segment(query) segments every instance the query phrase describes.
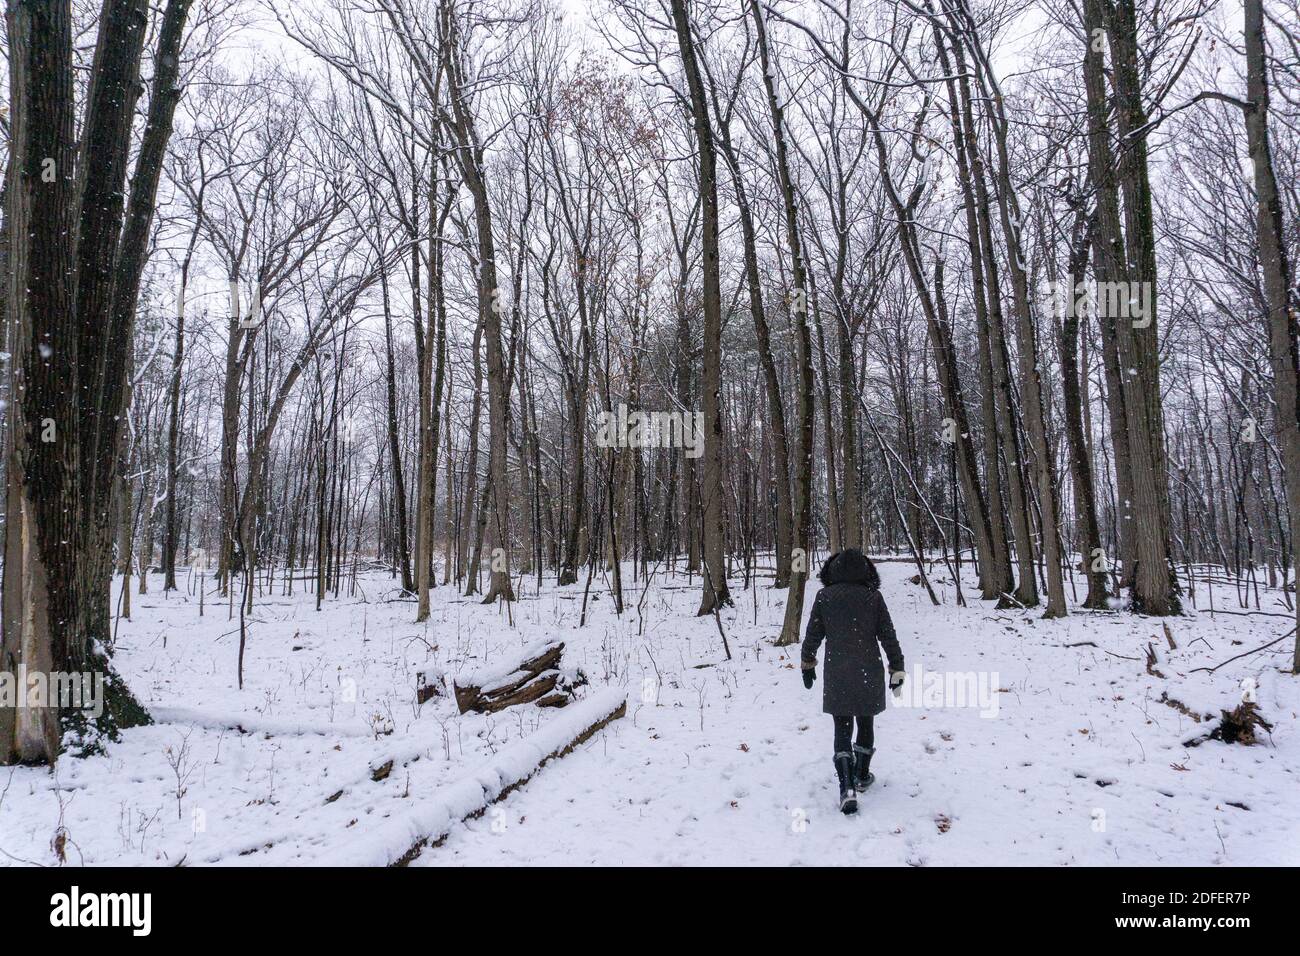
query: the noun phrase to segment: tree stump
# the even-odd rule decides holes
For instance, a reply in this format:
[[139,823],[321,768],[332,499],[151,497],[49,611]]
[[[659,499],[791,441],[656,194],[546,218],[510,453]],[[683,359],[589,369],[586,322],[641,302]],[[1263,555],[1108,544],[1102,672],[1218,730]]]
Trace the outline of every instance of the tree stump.
[[416,694],[416,705],[421,705],[435,697],[444,696],[445,690],[444,674],[440,668],[429,666],[422,666],[415,671]]

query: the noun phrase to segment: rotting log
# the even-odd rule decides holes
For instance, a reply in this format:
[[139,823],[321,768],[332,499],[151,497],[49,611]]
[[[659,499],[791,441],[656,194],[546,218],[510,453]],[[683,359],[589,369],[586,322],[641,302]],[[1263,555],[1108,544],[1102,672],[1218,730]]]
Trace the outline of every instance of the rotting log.
[[546,707],[562,707],[570,701],[559,667],[565,643],[561,641],[531,645],[522,652],[522,659],[511,665],[488,672],[480,671],[461,676],[453,684],[454,695],[461,714],[471,711],[482,713],[496,712],[511,706],[533,702]]

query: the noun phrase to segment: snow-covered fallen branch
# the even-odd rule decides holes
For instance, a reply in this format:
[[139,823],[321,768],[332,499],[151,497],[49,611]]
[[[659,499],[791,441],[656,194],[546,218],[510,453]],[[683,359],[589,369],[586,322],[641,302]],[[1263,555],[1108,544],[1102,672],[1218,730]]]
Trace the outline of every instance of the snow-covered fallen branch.
[[294,717],[279,718],[257,714],[219,714],[181,706],[156,706],[149,709],[155,723],[189,725],[212,730],[230,730],[243,734],[264,734],[270,736],[291,736],[310,735],[352,737],[373,737],[373,730],[360,720],[350,719],[331,721],[323,717],[317,720]]
[[626,714],[626,695],[622,689],[610,688],[598,692],[564,710],[535,733],[500,750],[474,772],[437,790],[427,798],[418,800],[416,807],[335,845],[311,864],[326,866],[406,866],[427,846],[439,846],[457,823],[479,817],[491,806],[521,786],[551,761],[563,757],[614,720]]

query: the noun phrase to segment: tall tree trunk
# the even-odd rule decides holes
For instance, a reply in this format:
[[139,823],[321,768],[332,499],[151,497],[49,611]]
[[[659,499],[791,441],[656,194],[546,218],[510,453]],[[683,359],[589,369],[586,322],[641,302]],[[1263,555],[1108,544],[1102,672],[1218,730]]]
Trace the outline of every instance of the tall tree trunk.
[[[427,621],[430,611],[429,591],[433,583],[430,569],[433,546],[434,502],[433,491],[436,468],[434,426],[436,407],[433,395],[433,355],[439,345],[435,340],[433,311],[429,309],[427,333],[423,335],[423,348],[419,356],[418,409],[417,520],[415,566],[415,587],[417,595],[417,622]],[[418,272],[419,262],[413,259],[412,265]]]
[[1136,370],[1143,384],[1157,494],[1160,505],[1160,520],[1171,594],[1177,587],[1168,555],[1171,523],[1168,490],[1168,468],[1163,418],[1163,400],[1160,389],[1159,348],[1157,295],[1158,291],[1153,200],[1146,139],[1149,132],[1139,60],[1137,14],[1133,0],[1115,0],[1109,7],[1107,20],[1112,56],[1112,81],[1117,134],[1124,148],[1119,149],[1117,170],[1124,201],[1124,218],[1130,281],[1148,283],[1150,312],[1143,323],[1131,323],[1135,353],[1142,359]]
[[[1011,375],[1002,306],[996,247],[993,240],[991,203],[983,155],[975,133],[971,91],[962,42],[955,42],[953,48],[956,64],[967,163],[974,189],[976,217],[987,298],[986,312],[994,405],[1006,482],[1011,523],[1015,538],[1019,581],[1013,598],[1022,606],[1035,606],[1038,602],[1032,531],[1014,403],[1011,391]],[[967,30],[958,26],[955,33],[965,37]]]
[[[439,207],[434,222],[438,191],[435,183],[431,188],[430,220],[432,225],[428,250],[430,269],[429,281],[430,293],[429,311],[435,318],[430,320],[429,347],[436,348],[434,361],[429,423],[430,430],[428,455],[429,477],[427,492],[428,513],[423,528],[428,540],[425,558],[429,588],[437,585],[433,563],[437,490],[437,465],[440,448],[443,398],[447,385],[447,360],[448,356],[447,323],[444,276],[445,258],[444,230],[454,204],[453,187],[449,187],[445,201]],[[446,492],[447,510],[451,511],[451,487],[449,482]]]
[[726,579],[722,518],[723,493],[722,480],[721,363],[722,313],[719,240],[720,224],[717,192],[716,153],[708,102],[694,46],[685,0],[672,0],[672,15],[689,92],[698,157],[698,186],[702,202],[703,340],[703,371],[701,385],[704,427],[700,498],[704,571],[703,595],[698,614],[704,615],[732,603]]
[[972,297],[975,308],[980,389],[980,412],[983,428],[982,453],[985,465],[991,560],[981,560],[980,573],[981,594],[984,600],[997,600],[1000,605],[1008,605],[1016,583],[1011,565],[998,452],[997,423],[993,385],[992,359],[989,340],[988,301],[971,169],[966,125],[970,118],[950,68],[944,31],[936,17],[932,22],[941,69],[947,77],[945,81],[959,182],[961,186],[965,213],[967,243],[972,279]]
[[789,449],[784,407],[771,342],[771,333],[763,300],[757,253],[757,238],[752,212],[737,153],[725,118],[719,117],[720,140],[732,177],[742,231],[742,250],[750,308],[769,411],[776,498],[776,545],[774,587],[784,588],[789,586],[793,540],[793,508],[789,477]]
[[[34,662],[49,645],[49,660],[59,670],[84,672],[97,668],[104,674],[104,710],[95,719],[99,733],[114,738],[118,728],[147,722],[149,718],[96,648],[109,646],[112,567],[112,484],[118,472],[119,441],[125,412],[126,362],[161,168],[180,88],[177,79],[188,0],[170,0],[163,13],[147,119],[129,189],[125,189],[148,8],[142,0],[106,0],[100,16],[77,163],[69,3],[10,3],[12,163],[19,181],[9,192],[9,224],[13,238],[10,301],[15,330],[15,373],[24,390],[15,421],[15,462],[18,559],[4,573],[26,575],[27,585],[4,588],[5,599],[27,598],[28,610],[5,609],[5,620],[18,622],[17,647],[31,647]],[[49,745],[46,714],[39,748],[31,746],[30,726],[18,759],[54,760],[58,744]],[[76,731],[84,727],[85,712],[65,710],[63,716]],[[6,760],[15,746],[5,740]]]
[[[1151,416],[1152,405],[1159,403],[1158,357],[1151,339],[1155,336],[1154,291],[1148,299],[1154,314],[1144,317],[1145,328],[1138,328],[1129,316],[1097,316],[1112,339],[1107,374],[1122,396],[1123,422],[1112,422],[1112,434],[1117,445],[1127,436],[1131,472],[1133,508],[1127,518],[1134,537],[1135,567],[1130,577],[1133,610],[1156,615],[1177,614],[1180,608],[1170,564],[1164,496],[1162,489],[1164,442],[1160,418]],[[1089,168],[1097,198],[1097,282],[1120,283],[1119,288],[1134,292],[1134,281],[1154,282],[1154,271],[1149,279],[1139,278],[1152,263],[1136,274],[1128,266],[1114,174],[1115,166],[1110,137],[1104,63],[1093,37],[1107,18],[1102,0],[1084,0],[1085,48],[1084,68],[1088,110]],[[1145,164],[1145,149],[1140,158],[1130,157],[1127,162]],[[1135,149],[1137,138],[1130,137],[1126,148]]]
[[801,636],[805,590],[808,579],[811,543],[811,514],[814,408],[813,403],[814,381],[811,333],[808,320],[808,283],[804,260],[795,190],[788,158],[787,130],[783,108],[778,94],[776,69],[767,40],[766,16],[758,0],[751,0],[750,10],[754,20],[768,106],[773,132],[773,144],[784,215],[787,246],[791,259],[791,279],[790,316],[794,327],[799,378],[798,393],[799,438],[793,485],[793,535],[795,560],[792,565],[789,594],[786,602],[782,630],[776,642],[779,647],[797,643]]
[[843,502],[841,510],[842,534],[842,546],[846,548],[862,548],[861,494],[858,477],[857,431],[855,408],[857,401],[857,390],[854,378],[855,366],[849,315],[837,313],[835,320],[839,358],[839,384],[841,417],[840,432]]
[[[961,384],[944,289],[944,267],[941,259],[935,266],[935,298],[933,308],[926,308],[927,330],[935,360],[940,388],[952,421],[956,468],[980,566],[981,584],[987,576],[993,579],[993,570],[999,562],[992,533],[988,505],[979,482],[973,438]],[[905,237],[905,252],[914,283],[922,280],[920,257],[914,235]],[[982,588],[982,596],[989,600],[1001,598],[1002,591]],[[1009,573],[1009,558],[1004,552],[999,559]],[[922,293],[923,309],[928,298]],[[914,228],[909,220],[908,229]]]
[[[1002,92],[991,64],[987,61],[971,23],[971,44],[980,61],[984,91],[990,104],[998,171],[998,202],[1012,283],[1012,296],[1016,318],[1017,344],[1021,399],[1029,441],[1033,451],[1041,514],[1042,545],[1048,594],[1044,617],[1051,618],[1066,616],[1066,610],[1060,551],[1058,492],[1051,446],[1048,440],[1037,337],[1021,236],[1021,212],[1011,175],[1008,147],[1008,123],[1004,112]],[[1024,544],[1032,562],[1031,541],[1026,538]],[[1022,591],[1025,567],[1022,555]]]
[[474,205],[478,260],[478,303],[486,347],[489,419],[489,450],[488,483],[491,505],[489,536],[492,548],[490,584],[482,603],[491,603],[499,597],[507,601],[514,601],[509,564],[509,511],[507,441],[509,398],[501,326],[502,303],[497,273],[492,214],[485,173],[484,156],[466,90],[457,19],[451,0],[443,0],[441,7],[444,59],[452,117],[451,125],[457,140],[456,156],[462,178],[470,192]]
[[[74,108],[70,5],[66,3],[9,3],[7,23],[10,60],[10,157],[5,226],[9,248],[7,310],[12,327],[12,409],[5,535],[2,667],[7,673],[49,673],[70,661],[67,623],[76,620],[78,448],[77,327],[74,315],[75,275],[72,238],[74,229]],[[46,700],[46,707],[0,707],[0,763],[54,763],[60,748],[59,710]]]
[[466,595],[472,595],[478,592],[478,568],[470,569],[469,562],[471,530],[474,519],[474,509],[478,496],[478,457],[482,401],[482,324],[480,320],[476,325],[471,341],[473,378],[470,423],[465,476],[462,482],[460,532],[457,543],[457,573],[466,576]]
[[1096,219],[1081,208],[1078,212],[1064,285],[1058,298],[1063,306],[1061,340],[1062,387],[1067,442],[1070,454],[1071,474],[1081,556],[1081,570],[1088,582],[1084,607],[1100,609],[1108,607],[1108,589],[1104,551],[1097,514],[1092,462],[1084,415],[1088,400],[1086,377],[1080,374],[1079,359],[1080,337],[1079,332],[1080,318],[1075,288],[1086,272]]
[[245,334],[241,328],[242,308],[237,275],[230,278],[230,316],[227,322],[225,372],[222,383],[221,424],[221,442],[219,460],[219,504],[221,535],[218,568],[222,594],[227,595],[233,573],[242,569],[243,557],[237,546],[238,530],[236,526],[238,519],[237,463],[242,374],[240,360],[240,348]]
[[[199,232],[196,222],[181,267],[176,306],[176,324],[168,396],[167,450],[163,555],[164,591],[176,590],[175,568],[178,543],[177,502],[179,478],[179,438],[181,398],[185,349],[185,312],[189,273]],[[198,193],[198,215],[201,219],[206,183],[201,183]]]
[[824,433],[823,444],[825,455],[828,547],[833,554],[843,549],[841,530],[842,525],[837,475],[837,441],[835,432],[828,358],[820,309],[816,305],[815,289],[810,285],[808,295],[816,336],[819,378],[821,384],[820,395]]
[[402,465],[396,392],[396,375],[392,328],[392,319],[386,270],[380,274],[381,300],[384,320],[385,342],[385,388],[387,419],[388,448],[393,476],[394,492],[394,517],[397,547],[395,557],[404,591],[410,592],[414,586],[411,573],[410,552],[408,537],[406,485]]
[[[1277,424],[1284,463],[1284,481],[1290,520],[1292,567],[1300,577],[1300,355],[1297,350],[1297,320],[1291,268],[1285,242],[1283,207],[1272,162],[1269,125],[1270,98],[1264,14],[1261,0],[1244,0],[1244,15],[1247,97],[1249,104],[1245,111],[1248,148],[1254,176],[1257,210],[1256,221],[1258,254],[1268,312],[1270,353],[1278,420]],[[1298,629],[1293,658],[1293,673],[1300,674],[1300,633]],[[1300,626],[1300,600],[1296,601],[1297,622]]]
[[[451,398],[454,390],[450,372],[445,390],[444,429],[446,434],[445,471],[444,547],[445,563],[443,574],[443,585],[449,585],[457,571],[459,539],[456,534],[455,477],[454,463],[455,459],[451,428]],[[449,345],[444,334],[444,354],[448,351]]]

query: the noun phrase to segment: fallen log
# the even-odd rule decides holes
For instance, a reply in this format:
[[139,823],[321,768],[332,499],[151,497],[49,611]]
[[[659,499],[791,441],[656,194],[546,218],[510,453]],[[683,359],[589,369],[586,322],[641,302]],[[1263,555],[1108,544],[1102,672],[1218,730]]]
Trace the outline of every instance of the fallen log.
[[458,676],[453,685],[455,699],[460,713],[471,711],[482,713],[496,712],[515,705],[536,702],[541,706],[563,706],[570,700],[561,683],[562,677],[559,667],[565,642],[547,640],[524,647],[518,657],[502,665],[469,672]]
[[622,689],[609,688],[593,694],[554,717],[532,735],[505,746],[476,771],[438,789],[426,799],[419,800],[413,810],[391,816],[375,827],[352,835],[352,839],[332,845],[323,858],[311,860],[313,866],[405,866],[418,857],[425,847],[441,846],[456,824],[480,817],[492,806],[526,783],[546,765],[570,753],[604,727],[626,714],[626,695]]

